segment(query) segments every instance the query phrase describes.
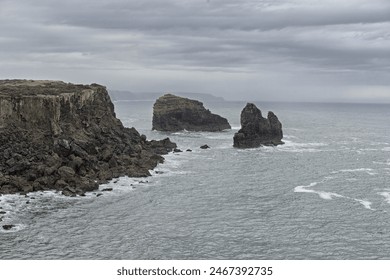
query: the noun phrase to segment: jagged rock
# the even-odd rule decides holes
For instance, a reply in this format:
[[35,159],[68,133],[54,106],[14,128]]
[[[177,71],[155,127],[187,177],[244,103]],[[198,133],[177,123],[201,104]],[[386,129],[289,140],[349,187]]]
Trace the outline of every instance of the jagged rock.
[[209,149],[210,147],[206,144],[199,147],[202,149]]
[[179,153],[183,151],[182,150],[175,148],[174,151],[175,153]]
[[231,128],[227,120],[219,115],[213,114],[208,110],[204,108],[203,103],[198,101],[176,96],[171,94],[167,94],[157,99],[153,107],[153,120],[152,129],[160,131],[170,131],[172,132],[184,130],[191,131],[208,131],[212,132],[216,131],[220,131]]
[[263,118],[260,110],[252,103],[248,103],[242,111],[241,114],[241,129],[236,133],[233,138],[234,142],[233,146],[239,148],[251,148],[258,147],[264,145],[274,146],[284,144],[282,140],[283,136],[282,125],[275,114],[272,112],[268,112],[268,118]]
[[56,81],[6,80],[0,80],[0,194],[18,193],[55,189],[62,192],[66,195],[81,195],[85,192],[97,189],[99,184],[116,177],[123,176],[148,176],[150,170],[163,160],[162,156],[177,147],[168,138],[160,141],[147,141],[145,136],[139,134],[135,128],[125,128],[120,120],[116,118],[113,105],[105,87],[97,84],[85,85],[77,85]]

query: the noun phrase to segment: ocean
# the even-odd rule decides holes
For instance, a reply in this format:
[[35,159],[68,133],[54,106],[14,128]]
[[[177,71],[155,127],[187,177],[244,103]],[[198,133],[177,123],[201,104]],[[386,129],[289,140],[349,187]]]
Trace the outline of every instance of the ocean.
[[[90,193],[85,197],[65,197],[53,192],[29,193],[28,197],[17,195],[4,195],[0,197],[0,212],[4,212],[0,224],[16,224],[15,228],[7,231],[0,229],[0,259],[238,259],[390,259],[390,105],[378,104],[256,103],[265,117],[270,109],[277,115],[283,126],[285,144],[277,147],[262,147],[254,149],[233,149],[233,135],[240,127],[240,114],[245,102],[205,102],[205,106],[213,112],[227,118],[232,126],[231,130],[220,132],[189,132],[167,133],[151,131],[153,101],[119,101],[114,103],[117,115],[126,127],[134,127],[150,139],[170,138],[184,152],[167,154],[165,162],[157,167],[148,178],[117,178],[99,188],[113,188],[113,191],[98,191]],[[212,148],[205,150],[199,148],[205,143]]]

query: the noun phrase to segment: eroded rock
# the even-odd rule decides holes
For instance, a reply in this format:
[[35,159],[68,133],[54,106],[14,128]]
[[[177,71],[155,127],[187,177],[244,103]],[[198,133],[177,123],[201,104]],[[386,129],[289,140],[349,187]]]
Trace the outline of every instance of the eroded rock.
[[185,130],[190,131],[209,131],[211,132],[220,131],[231,128],[227,120],[219,115],[213,114],[203,106],[201,102],[177,96],[170,94],[166,94],[156,100],[153,109],[153,120],[152,129],[160,131],[170,131],[172,132]]
[[248,103],[244,108],[241,113],[241,129],[235,134],[233,139],[234,143],[233,146],[239,148],[253,148],[263,146],[261,145],[274,146],[284,144],[282,140],[283,136],[282,125],[275,114],[272,112],[268,112],[268,118],[263,118],[260,110],[252,103]]

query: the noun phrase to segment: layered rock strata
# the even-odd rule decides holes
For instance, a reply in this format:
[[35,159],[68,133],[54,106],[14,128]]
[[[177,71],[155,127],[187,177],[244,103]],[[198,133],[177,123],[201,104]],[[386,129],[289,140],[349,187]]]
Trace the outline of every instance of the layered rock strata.
[[261,145],[274,146],[284,144],[282,140],[283,136],[282,125],[275,114],[270,111],[267,118],[262,117],[261,111],[252,103],[248,103],[244,108],[241,113],[241,129],[235,134],[233,139],[234,143],[233,146],[239,148],[253,148],[263,146]]
[[54,81],[2,80],[0,84],[0,194],[15,193],[23,193],[51,189],[58,190],[67,195],[81,195],[85,192],[97,189],[99,184],[113,178],[126,175],[139,177],[150,175],[149,170],[154,168],[157,164],[164,161],[161,154],[165,154],[177,147],[168,138],[160,141],[147,141],[145,135],[140,135],[135,128],[125,128],[115,114],[113,105],[105,87],[96,84],[86,85],[77,85]]
[[227,120],[221,116],[211,113],[210,110],[206,109],[201,102],[177,96],[170,94],[166,94],[156,100],[153,109],[153,118],[152,129],[160,131],[169,131],[174,132],[183,130],[192,131],[207,131],[211,132],[220,131],[231,128]]

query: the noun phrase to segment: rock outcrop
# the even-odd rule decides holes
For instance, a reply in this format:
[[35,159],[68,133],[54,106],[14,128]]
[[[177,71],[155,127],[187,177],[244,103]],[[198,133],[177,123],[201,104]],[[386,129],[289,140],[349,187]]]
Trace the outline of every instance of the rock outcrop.
[[268,112],[268,118],[263,118],[260,110],[252,103],[248,103],[244,108],[241,113],[241,129],[236,133],[233,138],[234,142],[233,146],[239,148],[251,148],[258,147],[263,145],[272,146],[283,144],[282,139],[283,138],[282,125],[275,114],[272,112]]
[[219,115],[213,114],[208,110],[204,108],[203,103],[198,101],[176,96],[171,94],[166,94],[156,100],[153,109],[153,123],[152,128],[153,130],[174,132],[183,130],[192,131],[209,131],[211,132],[220,131],[231,128],[227,120]]
[[96,189],[100,183],[119,176],[149,176],[149,170],[164,160],[161,155],[173,150],[176,146],[168,138],[160,141],[147,141],[145,136],[139,134],[135,128],[125,128],[120,120],[116,118],[113,105],[105,87],[96,84],[86,85],[77,85],[54,81],[2,80],[0,84],[0,194],[15,193],[24,193],[51,189],[58,190],[67,195],[75,195]]

